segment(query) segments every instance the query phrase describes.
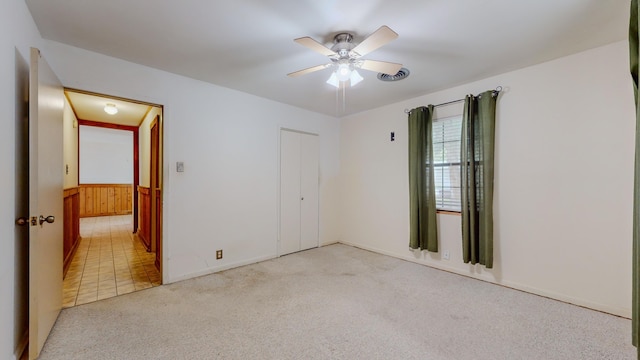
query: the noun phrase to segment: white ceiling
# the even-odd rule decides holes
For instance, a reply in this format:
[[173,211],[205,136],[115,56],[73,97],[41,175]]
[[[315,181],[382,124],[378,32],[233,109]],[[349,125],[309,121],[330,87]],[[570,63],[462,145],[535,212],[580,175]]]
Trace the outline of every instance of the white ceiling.
[[[65,94],[71,105],[77,118],[83,120],[137,127],[141,124],[147,114],[151,110],[151,106],[147,104],[141,104],[113,98],[67,90]],[[118,110],[118,114],[110,115],[105,112],[104,108],[107,103],[115,104]]]
[[[220,1],[186,0],[120,0],[98,1],[74,0],[25,0],[43,37],[112,56],[333,116],[342,116],[385,105],[625,39],[628,32],[629,0],[444,0],[246,0]],[[294,38],[309,36],[328,45],[336,32],[352,32],[357,43],[382,25],[387,25],[399,34],[399,38],[362,58],[404,63],[411,73],[408,78],[392,84],[378,81],[374,72],[361,71],[365,81],[346,91],[346,109],[342,109],[342,98],[326,81],[330,73],[329,69],[295,78],[286,77],[287,73],[328,62],[325,57],[293,42]]]

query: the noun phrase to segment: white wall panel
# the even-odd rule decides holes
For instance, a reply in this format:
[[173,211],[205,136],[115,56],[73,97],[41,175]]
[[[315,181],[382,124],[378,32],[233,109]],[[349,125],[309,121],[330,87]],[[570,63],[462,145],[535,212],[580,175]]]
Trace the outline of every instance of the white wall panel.
[[81,126],[79,135],[80,153],[80,184],[133,184],[133,132],[126,130],[121,130],[88,126]]

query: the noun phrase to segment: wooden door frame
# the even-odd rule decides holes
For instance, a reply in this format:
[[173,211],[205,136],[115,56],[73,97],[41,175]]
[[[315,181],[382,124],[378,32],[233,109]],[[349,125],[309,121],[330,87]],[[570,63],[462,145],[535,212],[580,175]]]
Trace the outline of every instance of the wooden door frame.
[[156,190],[159,184],[158,181],[158,162],[159,151],[158,144],[159,140],[158,137],[153,135],[154,127],[159,127],[159,115],[157,115],[151,122],[149,126],[150,165],[149,170],[149,183],[151,203],[150,210],[151,214],[150,235],[151,251],[153,252],[157,251],[156,247],[157,228],[156,224],[157,222],[156,215],[157,217]]
[[80,126],[88,126],[127,131],[131,131],[133,134],[133,179],[132,202],[133,228],[132,233],[136,233],[138,226],[138,197],[136,191],[139,184],[139,127],[100,122],[90,120],[78,119],[78,185],[80,185],[80,133]]
[[149,125],[150,145],[150,179],[149,183],[150,187],[151,203],[151,245],[152,251],[156,253],[156,266],[162,277],[162,260],[158,257],[162,255],[162,180],[162,153],[161,134],[162,130],[161,125],[160,114],[156,116]]
[[[140,141],[139,137],[141,124],[137,126],[129,126],[110,123],[99,122],[85,119],[78,119],[78,125],[83,125],[123,130],[132,131],[133,135],[133,161],[134,171],[133,175],[132,204],[133,227],[132,233],[137,233],[140,225],[140,207],[141,207],[139,195],[140,183]],[[162,202],[163,192],[162,188],[164,183],[163,169],[164,167],[163,126],[164,106],[159,104],[88,91],[72,88],[64,87],[65,91],[112,99],[132,103],[146,105],[150,107],[144,118],[148,116],[152,108],[156,108],[160,110],[150,125],[149,132],[151,132],[151,128],[156,122],[158,126],[158,134],[159,138],[157,144],[159,149],[157,161],[158,165],[157,183],[160,185],[159,194],[160,199]],[[163,223],[162,212],[163,214],[162,204],[160,204],[160,212],[157,219],[151,219],[155,227],[156,223],[160,235],[159,243],[161,251],[163,239],[162,234]],[[163,266],[164,255],[160,253],[161,257],[157,266],[160,273],[162,283],[163,271]],[[80,164],[79,135],[78,137],[78,169]],[[79,180],[80,172],[78,170],[78,185],[80,184]],[[72,111],[76,114],[72,104]],[[78,136],[79,134],[79,126],[78,127]]]

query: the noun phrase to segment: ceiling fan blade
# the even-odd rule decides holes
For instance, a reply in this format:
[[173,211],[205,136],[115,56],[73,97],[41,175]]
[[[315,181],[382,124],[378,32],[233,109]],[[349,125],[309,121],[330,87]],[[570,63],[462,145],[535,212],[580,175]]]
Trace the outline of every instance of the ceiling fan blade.
[[368,53],[369,53],[390,42],[398,37],[398,34],[396,33],[387,26],[383,25],[359,44],[355,48],[351,50],[351,54],[357,57],[363,56]]
[[294,43],[295,42],[308,48],[323,55],[328,56],[332,56],[337,54],[334,51],[330,49],[313,39],[309,37],[302,37],[300,38],[294,39]]
[[319,65],[301,70],[287,74],[287,76],[291,77],[295,77],[307,74],[313,72],[317,71],[322,70],[330,66],[332,64],[322,64],[324,65]]
[[402,67],[402,64],[381,61],[371,60],[363,60],[360,68],[371,71],[392,75],[394,75],[398,73]]

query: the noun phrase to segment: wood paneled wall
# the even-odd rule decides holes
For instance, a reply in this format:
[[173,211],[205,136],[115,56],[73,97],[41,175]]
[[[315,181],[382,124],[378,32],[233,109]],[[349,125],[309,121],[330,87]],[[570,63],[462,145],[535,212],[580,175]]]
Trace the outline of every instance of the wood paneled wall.
[[151,195],[150,188],[146,187],[138,186],[139,206],[139,228],[137,232],[138,236],[141,240],[147,251],[151,251]]
[[63,274],[66,274],[80,241],[79,225],[80,195],[79,188],[72,188],[70,189],[66,189],[63,194],[64,198],[63,234]]
[[131,184],[81,184],[79,188],[80,204],[80,217],[104,216],[132,214],[132,194],[133,188]]
[[156,189],[155,192],[156,192],[155,196],[156,200],[156,207],[157,211],[155,224],[156,228],[156,258],[155,263],[156,267],[161,274],[162,272],[161,266],[162,252],[162,193],[161,189]]

